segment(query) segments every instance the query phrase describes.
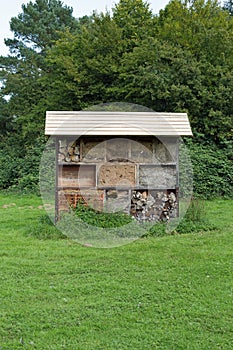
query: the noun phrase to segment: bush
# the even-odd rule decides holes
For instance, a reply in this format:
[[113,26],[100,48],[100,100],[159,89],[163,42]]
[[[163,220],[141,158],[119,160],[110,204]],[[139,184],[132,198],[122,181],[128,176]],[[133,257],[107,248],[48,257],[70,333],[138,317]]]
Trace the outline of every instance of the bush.
[[194,174],[194,192],[196,196],[207,199],[213,198],[220,197],[232,198],[233,188],[233,167],[232,160],[230,156],[230,152],[228,149],[224,149],[218,148],[215,144],[203,145],[205,144],[196,143],[191,140],[186,141],[192,162]]
[[0,153],[0,189],[5,189],[17,184],[18,179],[20,170],[22,167],[22,160],[9,154],[4,151],[6,150],[1,150]]
[[41,157],[44,147],[44,143],[40,140],[35,140],[34,145],[28,146],[23,146],[17,143],[16,139],[14,147],[10,147],[10,145],[14,140],[13,136],[5,140],[6,144],[1,144],[0,159],[0,189],[14,188],[24,192],[33,192],[38,193],[39,169]]
[[38,179],[38,174],[33,174],[27,174],[22,177],[23,178],[18,179],[18,183],[13,187],[17,187],[18,190],[28,193],[29,192],[37,194],[39,194]]

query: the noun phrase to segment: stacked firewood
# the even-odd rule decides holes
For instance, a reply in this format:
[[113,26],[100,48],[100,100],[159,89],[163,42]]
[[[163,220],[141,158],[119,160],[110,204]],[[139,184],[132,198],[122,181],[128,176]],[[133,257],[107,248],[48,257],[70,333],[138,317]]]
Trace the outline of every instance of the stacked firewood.
[[59,151],[58,155],[59,161],[60,163],[65,162],[79,162],[80,160],[80,149],[79,145],[74,142],[67,143],[66,140],[60,140]]
[[131,214],[134,218],[140,222],[150,222],[163,221],[167,222],[171,217],[175,217],[176,215],[177,202],[174,192],[167,193],[167,191],[162,192],[160,191],[152,194],[147,191],[132,191],[131,208]]

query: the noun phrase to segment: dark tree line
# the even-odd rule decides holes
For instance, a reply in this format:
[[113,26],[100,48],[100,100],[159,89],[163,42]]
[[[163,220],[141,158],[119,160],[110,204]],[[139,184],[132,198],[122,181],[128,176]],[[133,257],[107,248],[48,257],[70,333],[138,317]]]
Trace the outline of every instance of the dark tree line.
[[[4,40],[10,51],[9,57],[0,57],[0,75],[2,82],[0,102],[1,109],[0,118],[1,153],[0,160],[7,156],[14,158],[13,163],[18,165],[18,175],[13,183],[20,183],[25,176],[20,163],[28,159],[27,179],[31,178],[30,164],[33,152],[39,156],[46,140],[43,135],[46,110],[80,110],[99,103],[112,102],[128,102],[143,105],[156,111],[177,112],[187,112],[195,135],[194,142],[198,146],[221,150],[225,162],[231,166],[233,111],[233,31],[232,0],[225,2],[222,8],[216,0],[173,0],[157,15],[152,13],[148,4],[141,0],[120,0],[111,13],[94,14],[77,19],[73,17],[71,9],[59,0],[38,0],[22,6],[22,13],[11,19],[10,26],[15,38]],[[7,170],[1,172],[0,187],[12,186],[10,166]],[[228,169],[225,181],[232,181]],[[11,148],[15,146],[14,157]]]

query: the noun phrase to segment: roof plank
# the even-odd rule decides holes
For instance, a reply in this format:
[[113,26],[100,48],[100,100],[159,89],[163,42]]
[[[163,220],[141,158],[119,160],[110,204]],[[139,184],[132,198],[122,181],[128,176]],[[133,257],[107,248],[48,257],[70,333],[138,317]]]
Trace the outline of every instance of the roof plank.
[[111,112],[101,111],[95,112],[91,111],[47,111],[46,116],[45,135],[70,135],[130,135],[152,135],[157,136],[161,135],[174,136],[192,136],[192,133],[188,117],[186,113],[169,113],[147,112]]

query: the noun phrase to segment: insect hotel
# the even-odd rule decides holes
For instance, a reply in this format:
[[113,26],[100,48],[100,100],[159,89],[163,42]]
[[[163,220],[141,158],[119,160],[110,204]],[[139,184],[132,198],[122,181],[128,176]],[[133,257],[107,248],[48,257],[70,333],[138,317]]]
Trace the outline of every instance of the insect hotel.
[[58,220],[63,212],[75,208],[78,202],[91,207],[97,211],[114,212],[123,212],[130,215],[140,222],[166,220],[179,215],[178,205],[179,191],[179,140],[181,136],[191,136],[192,134],[188,118],[186,113],[125,112],[109,112],[103,111],[99,112],[81,111],[47,111],[46,116],[45,134],[55,137],[56,149],[56,187],[55,200],[56,219]]

